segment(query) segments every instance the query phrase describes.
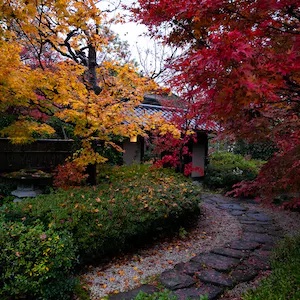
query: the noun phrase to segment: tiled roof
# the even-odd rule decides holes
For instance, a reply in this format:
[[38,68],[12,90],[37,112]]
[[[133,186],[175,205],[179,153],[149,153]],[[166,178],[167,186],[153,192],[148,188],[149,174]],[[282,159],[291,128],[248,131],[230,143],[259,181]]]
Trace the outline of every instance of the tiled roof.
[[[160,105],[144,104],[140,104],[139,106],[135,108],[135,112],[138,117],[142,118],[146,115],[153,115],[159,113],[161,113],[162,117],[166,120],[170,122],[174,114],[180,117],[184,111],[184,110],[177,109],[175,108],[162,106]],[[213,124],[209,125],[205,123],[199,124],[198,125],[195,119],[190,121],[190,126],[189,124],[190,129],[202,131],[217,131],[220,129],[219,125],[215,124]]]

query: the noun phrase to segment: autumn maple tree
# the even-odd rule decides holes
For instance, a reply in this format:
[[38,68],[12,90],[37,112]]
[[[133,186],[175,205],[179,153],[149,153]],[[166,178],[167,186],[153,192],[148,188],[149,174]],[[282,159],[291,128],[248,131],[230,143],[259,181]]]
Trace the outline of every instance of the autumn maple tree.
[[42,136],[54,134],[54,128],[47,121],[49,117],[54,116],[65,122],[72,124],[75,134],[81,141],[81,147],[74,155],[75,161],[82,166],[105,161],[104,157],[94,151],[93,140],[100,140],[106,144],[117,147],[110,138],[115,135],[127,137],[143,135],[148,126],[146,120],[138,120],[134,113],[134,108],[143,98],[144,93],[157,87],[152,80],[141,77],[133,65],[129,63],[120,41],[106,26],[105,13],[97,7],[97,1],[87,0],[74,1],[70,0],[62,0],[58,1],[48,0],[29,1],[1,0],[0,5],[0,57],[1,61],[0,72],[0,113],[5,114],[11,114],[15,116],[14,121],[1,131],[1,135],[9,137],[13,143],[31,142],[36,134]]
[[[239,0],[193,0],[181,1],[159,0],[139,0],[137,6],[132,9],[135,14],[136,19],[148,26],[152,35],[161,38],[169,45],[181,47],[182,53],[171,66],[176,75],[172,79],[172,85],[183,99],[193,99],[192,110],[205,121],[215,120],[223,127],[223,135],[244,139],[250,142],[270,142],[276,146],[277,151],[262,169],[256,181],[249,183],[243,183],[237,188],[237,192],[246,194],[255,191],[263,198],[271,199],[276,195],[286,193],[294,199],[291,205],[299,205],[300,177],[300,105],[299,101],[300,69],[300,36],[299,25],[300,13],[299,2],[294,0],[259,0],[255,1]],[[160,28],[168,26],[166,35]]]

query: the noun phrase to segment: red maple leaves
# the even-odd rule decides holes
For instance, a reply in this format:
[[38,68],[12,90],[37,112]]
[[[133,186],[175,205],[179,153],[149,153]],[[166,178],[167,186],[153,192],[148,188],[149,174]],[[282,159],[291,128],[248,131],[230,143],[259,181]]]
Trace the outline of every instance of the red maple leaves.
[[[166,0],[151,2],[144,0],[139,0],[139,8],[135,9],[136,18],[153,29],[162,25],[168,27],[168,32],[163,37],[165,42],[182,48],[182,54],[172,66],[177,75],[172,80],[172,86],[186,99],[193,99],[198,114],[205,120],[216,120],[225,129],[225,133],[251,141],[270,141],[277,146],[278,152],[263,168],[257,180],[251,184],[254,190],[259,188],[260,195],[272,199],[275,195],[287,193],[295,198],[299,197],[299,173],[300,118],[300,101],[299,97],[300,79],[300,38],[299,33],[300,13],[299,4],[296,0],[244,1],[216,1],[194,0],[177,2]],[[247,190],[243,184],[244,189],[238,189],[240,193]]]

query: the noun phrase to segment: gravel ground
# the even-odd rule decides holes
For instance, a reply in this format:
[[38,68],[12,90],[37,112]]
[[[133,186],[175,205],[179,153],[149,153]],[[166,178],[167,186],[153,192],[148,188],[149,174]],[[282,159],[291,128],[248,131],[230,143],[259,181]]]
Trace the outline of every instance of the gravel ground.
[[176,238],[172,240],[155,245],[149,249],[140,251],[134,255],[114,259],[108,264],[97,267],[91,267],[89,271],[82,276],[89,286],[91,291],[91,299],[96,300],[110,293],[115,293],[134,288],[147,279],[147,277],[162,273],[165,269],[171,269],[176,263],[189,261],[192,257],[201,252],[206,252],[223,245],[241,235],[241,227],[239,223],[236,219],[224,211],[220,210],[209,204],[201,204],[201,214],[196,227],[185,239]]
[[[178,263],[187,261],[200,252],[207,252],[224,244],[238,238],[242,232],[240,223],[233,217],[224,211],[217,208],[209,204],[201,203],[201,210],[202,213],[198,221],[196,228],[184,239],[175,238],[170,241],[165,241],[145,250],[140,250],[134,255],[127,255],[113,259],[107,264],[96,267],[90,267],[88,271],[82,277],[89,286],[91,291],[91,300],[98,300],[108,294],[121,292],[135,287],[146,281],[150,277],[162,273],[164,270],[173,268]],[[264,211],[274,219],[286,234],[294,234],[300,231],[299,213],[270,209],[251,204],[245,204],[246,206]],[[268,275],[270,271],[260,273],[258,278],[250,282],[240,284],[225,294],[222,299],[227,300],[237,300],[241,299],[241,294],[246,290],[250,288],[255,288],[258,284],[260,279]]]

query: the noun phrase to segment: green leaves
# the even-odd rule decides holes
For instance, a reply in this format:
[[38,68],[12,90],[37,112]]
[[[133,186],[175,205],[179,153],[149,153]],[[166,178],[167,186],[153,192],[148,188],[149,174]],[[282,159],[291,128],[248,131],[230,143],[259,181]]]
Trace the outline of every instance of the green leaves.
[[100,175],[100,185],[93,187],[74,188],[66,191],[61,190],[48,195],[42,195],[34,199],[29,199],[21,203],[12,205],[6,212],[7,219],[11,216],[15,219],[20,220],[26,216],[26,222],[30,224],[37,218],[41,219],[44,225],[48,226],[59,233],[66,230],[72,234],[74,242],[77,246],[81,261],[91,260],[127,247],[138,239],[145,240],[148,235],[157,234],[162,227],[167,233],[180,225],[186,215],[197,215],[199,211],[198,204],[200,200],[198,187],[193,185],[191,181],[187,179],[182,175],[174,173],[169,170],[162,170],[152,169],[148,166],[136,166],[104,169]]
[[[1,299],[10,299],[10,297],[16,297],[31,296],[32,298],[55,299],[62,299],[62,296],[66,297],[72,290],[75,281],[70,276],[77,260],[75,255],[76,249],[71,236],[65,232],[58,233],[42,224],[41,221],[37,220],[27,225],[23,221],[5,222],[2,214],[0,224],[0,249],[1,247],[0,259],[1,271],[0,278],[3,285],[0,290]],[[56,285],[56,291],[52,290]]]
[[243,156],[235,154],[228,152],[216,152],[211,154],[210,163],[207,168],[206,173],[204,180],[205,185],[211,188],[219,188],[223,189],[227,191],[231,190],[233,185],[243,180],[253,180],[257,176],[261,166],[262,166],[263,162],[258,160],[246,160]]

